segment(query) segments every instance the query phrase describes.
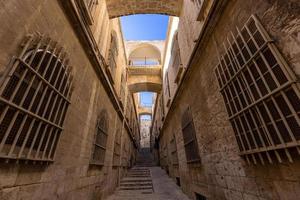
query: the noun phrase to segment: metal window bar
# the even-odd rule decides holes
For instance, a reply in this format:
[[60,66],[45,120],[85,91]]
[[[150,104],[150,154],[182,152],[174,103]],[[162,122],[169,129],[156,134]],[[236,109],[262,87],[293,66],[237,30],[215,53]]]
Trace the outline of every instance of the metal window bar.
[[[66,54],[62,48],[59,48],[57,43],[46,37],[33,35],[28,37],[19,56],[13,58],[12,66],[0,88],[0,157],[10,159],[40,161],[53,161],[58,140],[63,129],[63,122],[64,116],[57,115],[58,99],[64,104],[64,114],[70,102],[72,80],[70,70],[65,70],[70,68],[66,62]],[[67,79],[59,79],[60,75],[64,77],[70,77]],[[61,70],[60,74],[55,73],[56,69]],[[58,84],[53,84],[53,80]]]
[[171,95],[170,90],[170,85],[168,71],[165,76],[165,86],[166,84],[165,92],[165,96],[169,99]]
[[181,127],[182,125],[182,131],[184,143],[186,158],[187,158],[187,162],[190,163],[198,162],[200,161],[200,157],[198,147],[196,136],[196,132],[191,112],[189,106],[185,111],[182,116]]
[[94,141],[94,145],[92,157],[90,164],[99,165],[104,165],[106,149],[108,134],[108,121],[106,111],[102,111],[99,118],[98,119],[97,124],[95,137]]
[[252,15],[241,30],[237,28],[236,35],[231,32],[231,40],[227,38],[228,48],[224,43],[223,45],[226,51],[223,55],[219,57],[219,63],[215,69],[215,72],[229,117],[231,123],[234,131],[241,154],[245,157],[248,162],[257,163],[257,157],[263,165],[266,159],[271,164],[275,156],[278,162],[282,162],[284,155],[291,162],[293,162],[291,151],[292,146],[300,153],[299,145],[300,135],[300,94],[295,75],[280,54],[275,45],[256,17]]
[[174,134],[170,142],[171,152],[172,162],[173,166],[176,165],[174,166],[178,165],[178,158],[177,149],[175,136]]

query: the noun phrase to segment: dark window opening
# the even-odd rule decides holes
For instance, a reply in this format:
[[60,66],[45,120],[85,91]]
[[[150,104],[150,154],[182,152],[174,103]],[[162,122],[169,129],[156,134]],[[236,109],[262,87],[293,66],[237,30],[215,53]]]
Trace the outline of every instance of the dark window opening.
[[196,200],[205,200],[208,199],[204,196],[198,193],[195,193]]
[[269,151],[274,150],[277,160],[281,163],[281,159],[278,149],[282,148],[286,149],[285,153],[290,162],[293,162],[289,150],[293,147],[299,148],[299,135],[300,120],[299,116],[300,94],[299,88],[295,84],[295,76],[291,76],[292,71],[282,59],[274,43],[270,43],[269,37],[256,17],[252,16],[246,23],[241,32],[239,30],[236,36],[232,35],[227,41],[227,51],[224,56],[220,56],[219,63],[215,69],[215,74],[217,78],[228,114],[236,137],[237,143],[241,152],[249,163],[252,161],[256,164],[259,159],[264,165],[264,157],[268,157],[267,161],[272,163],[272,158]]
[[13,64],[10,68],[10,75],[4,81],[0,90],[0,157],[26,160],[53,161],[55,154],[57,144],[61,134],[66,113],[70,103],[72,83],[71,69],[68,65],[68,60],[63,48],[58,49],[54,41],[38,36],[30,36],[21,54],[14,60]]

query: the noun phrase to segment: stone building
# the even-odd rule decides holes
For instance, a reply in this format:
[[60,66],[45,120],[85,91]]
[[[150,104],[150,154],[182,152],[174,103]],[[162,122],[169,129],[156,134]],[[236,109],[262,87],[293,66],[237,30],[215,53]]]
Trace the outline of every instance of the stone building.
[[149,118],[141,118],[140,121],[140,133],[141,137],[140,142],[141,148],[150,148],[150,133],[151,119]]
[[[140,162],[141,137],[140,116],[144,114],[151,115],[150,136],[151,156],[190,199],[267,200],[298,200],[300,195],[300,30],[300,2],[296,0],[145,0],[138,1],[109,0],[10,0],[0,2],[0,199],[104,199],[115,191],[132,166]],[[119,16],[148,13],[169,15],[167,38],[163,41],[124,41]],[[144,91],[155,93],[154,105],[150,108],[141,107],[138,93]]]

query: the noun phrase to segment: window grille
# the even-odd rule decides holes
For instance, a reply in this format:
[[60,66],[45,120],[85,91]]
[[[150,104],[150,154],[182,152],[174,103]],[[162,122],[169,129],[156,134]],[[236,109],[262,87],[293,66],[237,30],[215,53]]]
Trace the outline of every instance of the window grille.
[[163,115],[165,114],[164,109],[163,99],[163,95],[161,95],[160,102],[160,108],[161,120],[163,121],[165,116]]
[[121,76],[121,80],[120,93],[120,99],[123,104],[125,102],[125,98],[124,100],[125,96],[126,81],[126,79],[125,72],[123,72]]
[[129,161],[128,163],[129,158],[128,160],[129,154],[129,148],[128,144],[129,142],[127,138],[126,139],[124,142],[122,152],[123,150],[122,155],[122,166],[125,167],[129,166]]
[[115,33],[111,35],[111,42],[109,52],[109,63],[108,70],[109,74],[108,72],[110,78],[112,82],[114,82],[115,70],[116,72],[117,65],[116,61],[118,53],[118,48],[116,35]]
[[168,71],[165,76],[165,86],[164,90],[165,88],[164,95],[166,99],[166,103],[165,101],[167,107],[170,105],[171,101],[171,95],[170,91],[169,78]]
[[170,146],[172,159],[172,164],[174,165],[178,165],[178,160],[177,149],[175,136],[174,134],[170,142]]
[[163,156],[164,166],[167,167],[168,165],[168,155],[167,146],[167,142],[164,146],[163,151]]
[[197,141],[196,137],[196,133],[193,120],[191,111],[189,106],[184,112],[182,116],[181,122],[182,128],[183,138],[184,142],[185,152],[187,160],[187,163],[199,162],[200,160],[200,156],[199,154]]
[[178,32],[176,32],[173,38],[173,41],[171,53],[172,57],[171,64],[174,69],[175,78],[174,81],[175,83],[179,83],[180,77],[183,70],[183,68],[181,62],[180,54],[180,50],[178,42]]
[[71,72],[71,68],[68,64],[69,61],[63,48],[49,38],[38,36],[29,36],[23,45],[22,51],[18,56],[13,58],[12,64],[0,87],[0,158],[39,161],[54,161],[56,147],[63,129],[63,125],[67,110],[70,103],[72,79]]
[[106,110],[102,110],[99,116],[97,121],[96,132],[94,142],[94,147],[91,162],[91,164],[100,165],[104,165],[104,164],[106,149],[108,134],[108,115]]
[[160,155],[160,160],[161,158],[160,163],[160,164],[163,168],[167,166],[168,165],[167,160],[167,146],[164,142],[160,147],[161,147],[160,152],[161,152]]
[[255,16],[251,16],[244,26],[241,30],[237,29],[237,35],[231,34],[224,45],[226,51],[224,55],[220,56],[220,61],[215,70],[216,75],[234,133],[241,153],[250,164],[252,162],[256,164],[259,160],[263,165],[266,162],[273,163],[274,159],[282,162],[283,157],[287,158],[290,162],[293,162],[291,152],[295,149],[300,153],[299,147],[300,133],[300,101],[299,84],[296,83],[297,78],[280,54],[273,42],[258,20]]
[[121,147],[121,140],[120,129],[118,129],[116,133],[115,140],[114,149],[113,162],[113,166],[119,166],[120,161],[120,157],[121,153],[120,155]]

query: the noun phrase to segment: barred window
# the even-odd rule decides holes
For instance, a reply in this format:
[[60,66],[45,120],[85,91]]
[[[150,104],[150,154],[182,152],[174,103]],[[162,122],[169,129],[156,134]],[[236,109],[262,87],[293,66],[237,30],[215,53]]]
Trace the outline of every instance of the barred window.
[[122,166],[124,167],[128,167],[129,165],[129,158],[128,160],[130,151],[129,149],[130,147],[128,146],[129,142],[127,138],[126,139],[123,144],[122,155]]
[[108,134],[108,114],[106,110],[104,108],[100,113],[100,114],[97,121],[96,132],[94,142],[94,147],[91,162],[91,164],[100,165],[104,165],[104,161],[105,157],[106,149]]
[[163,115],[165,114],[163,100],[163,95],[161,95],[160,100],[160,108],[161,120],[163,121],[165,116]]
[[179,83],[179,82],[183,69],[181,62],[180,54],[180,50],[178,42],[178,32],[177,32],[174,34],[172,47],[171,52],[172,57],[171,58],[171,64],[174,69],[175,77],[174,81],[175,83]]
[[170,91],[169,78],[168,72],[166,72],[165,78],[164,83],[165,81],[164,95],[165,99],[166,103],[165,101],[167,107],[170,106],[171,100],[171,95]]
[[164,142],[160,147],[160,165],[164,168],[168,165],[167,158],[168,158],[167,153],[167,146]]
[[109,52],[109,65],[107,69],[108,69],[108,73],[110,80],[111,78],[112,83],[114,83],[115,72],[117,67],[117,65],[116,61],[118,53],[118,49],[117,36],[115,32],[113,32],[111,36],[111,40]]
[[63,129],[63,125],[67,110],[70,103],[71,93],[72,77],[70,72],[71,68],[68,64],[68,60],[63,48],[49,38],[38,36],[29,36],[23,45],[23,49],[19,56],[13,58],[12,64],[0,87],[0,158],[17,159],[37,161],[54,161],[56,147]]
[[299,85],[296,81],[296,76],[284,60],[269,36],[255,16],[251,16],[242,29],[237,31],[236,36],[231,32],[231,37],[227,39],[225,47],[226,53],[220,57],[220,61],[215,70],[216,75],[234,133],[241,153],[249,163],[252,162],[256,164],[259,160],[263,165],[265,161],[272,163],[275,159],[282,163],[283,156],[293,163],[291,151],[296,150],[300,153],[299,147],[300,133],[300,99]]
[[189,106],[184,112],[182,116],[181,123],[183,136],[185,151],[186,156],[187,160],[187,163],[192,163],[201,161],[200,160],[200,156],[199,154],[197,141],[196,137],[196,133],[192,116],[192,114]]
[[174,165],[178,165],[178,158],[177,149],[175,136],[174,134],[170,142],[170,146],[172,159],[172,164]]
[[125,100],[125,96],[126,84],[126,72],[124,71],[121,76],[121,80],[120,93],[120,99],[122,104],[124,104]]
[[114,149],[113,162],[113,166],[119,166],[120,161],[120,157],[121,153],[120,154],[121,148],[121,133],[120,129],[117,129],[115,139]]

